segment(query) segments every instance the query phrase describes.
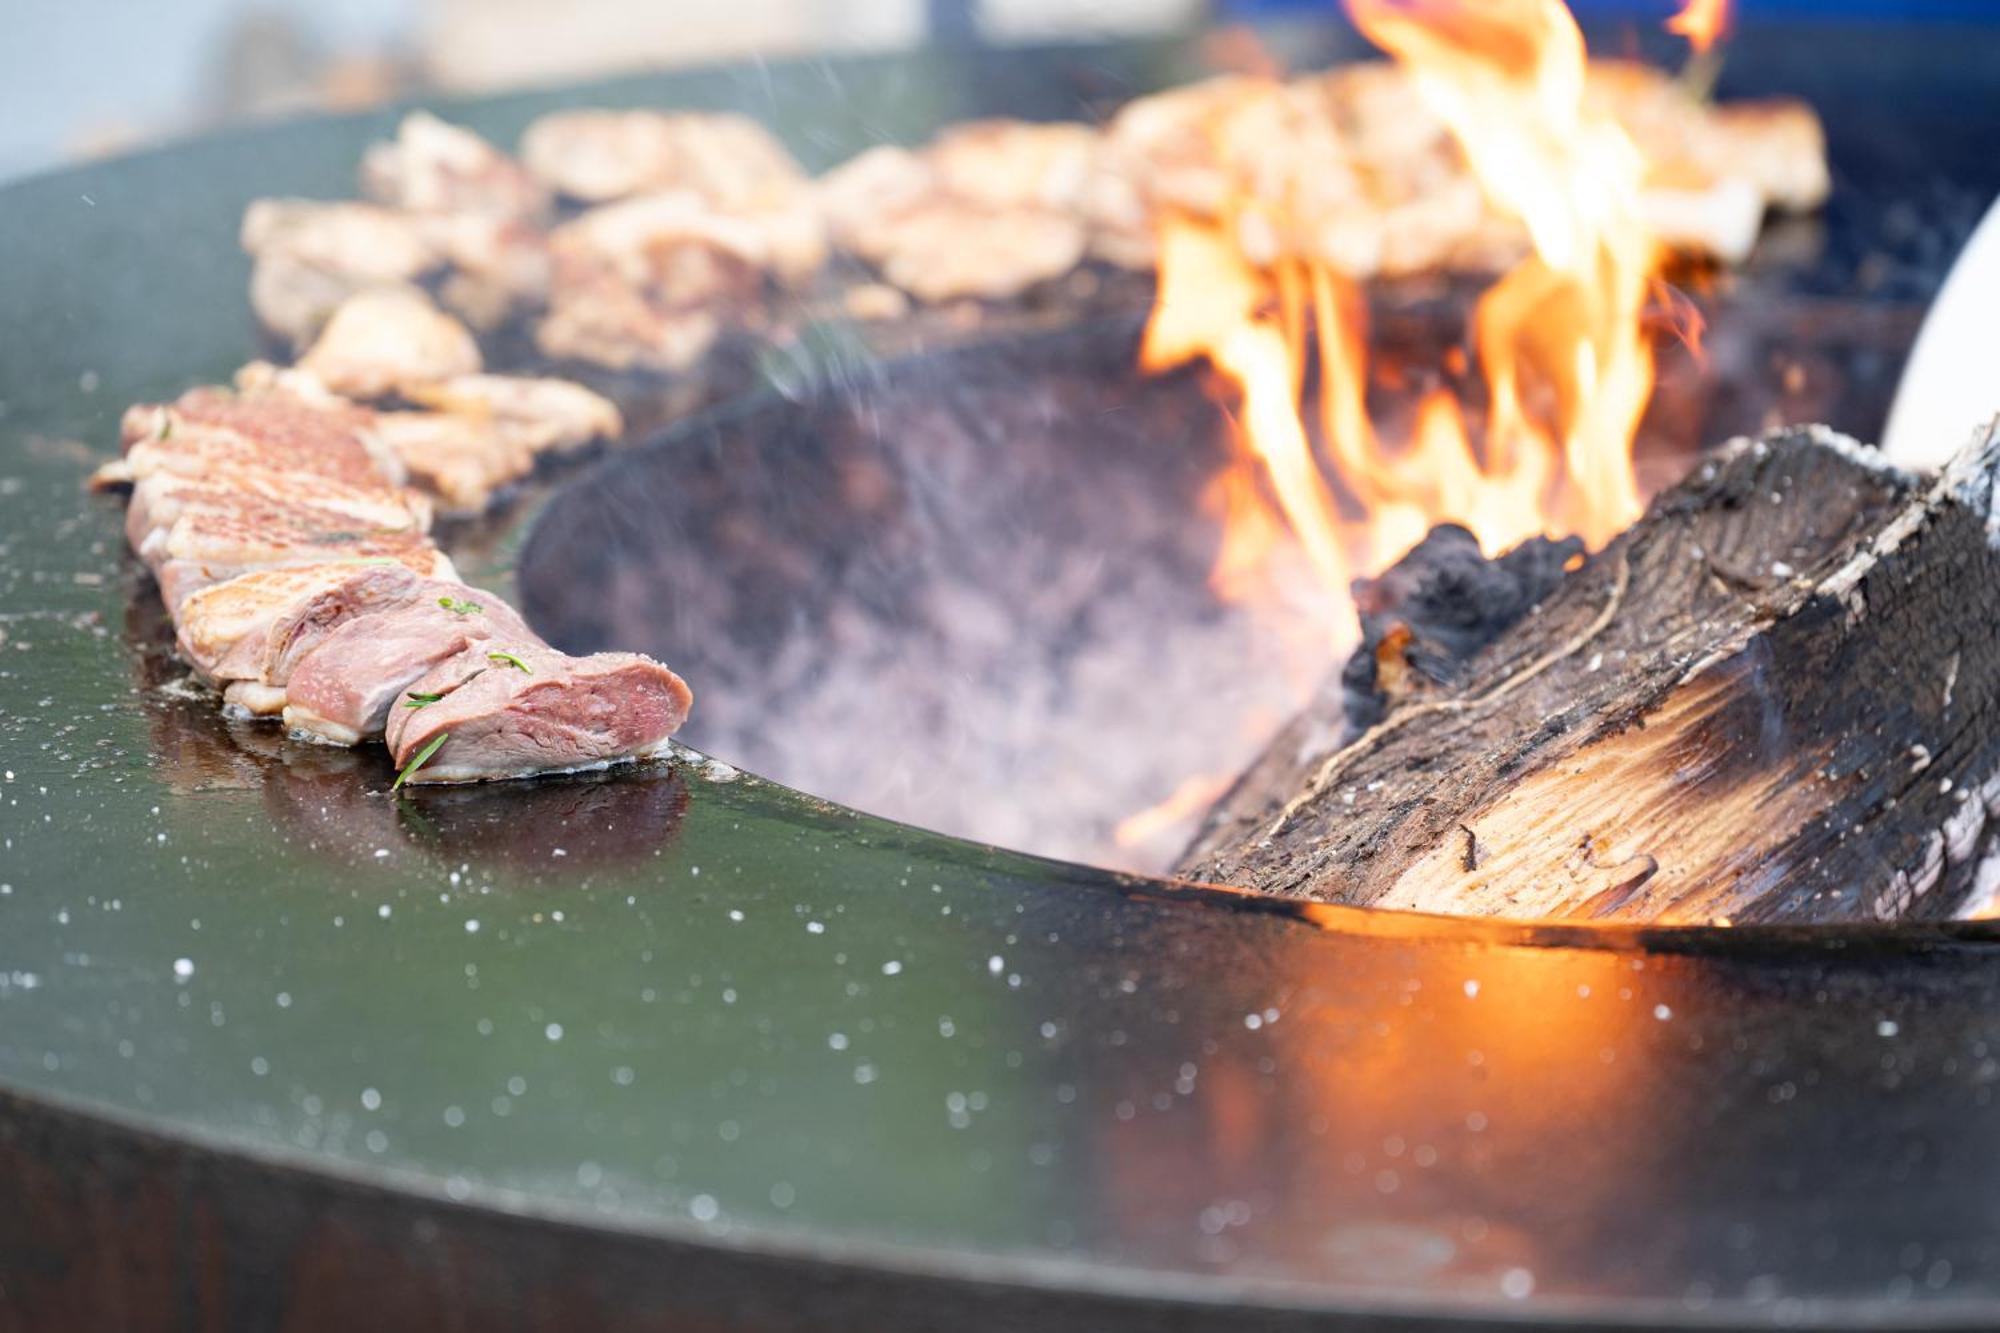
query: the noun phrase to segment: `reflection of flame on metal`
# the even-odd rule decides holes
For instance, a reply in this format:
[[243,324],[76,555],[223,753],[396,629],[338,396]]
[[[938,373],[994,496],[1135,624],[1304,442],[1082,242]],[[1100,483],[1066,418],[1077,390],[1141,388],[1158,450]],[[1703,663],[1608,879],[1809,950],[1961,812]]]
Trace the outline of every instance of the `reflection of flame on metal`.
[[1158,803],[1120,821],[1114,828],[1114,841],[1122,848],[1142,847],[1205,809],[1227,789],[1233,779],[1220,775],[1196,774],[1182,781],[1171,794]]

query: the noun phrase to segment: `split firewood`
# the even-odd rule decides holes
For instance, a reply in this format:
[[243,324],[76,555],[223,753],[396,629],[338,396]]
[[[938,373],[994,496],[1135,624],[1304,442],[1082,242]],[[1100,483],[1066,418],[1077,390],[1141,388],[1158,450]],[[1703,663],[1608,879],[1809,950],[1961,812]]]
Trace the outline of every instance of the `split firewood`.
[[[1941,918],[1989,910],[2000,883],[2000,511],[2000,423],[1995,423],[1935,477],[1909,475],[1826,428],[1797,428],[1725,446],[1655,502],[1640,521],[1469,658],[1434,643],[1426,666],[1424,615],[1375,629],[1368,660],[1296,718],[1218,804],[1177,869],[1187,877],[1322,901],[1474,915],[1675,921]],[[1350,710],[1361,724],[1330,725]]]

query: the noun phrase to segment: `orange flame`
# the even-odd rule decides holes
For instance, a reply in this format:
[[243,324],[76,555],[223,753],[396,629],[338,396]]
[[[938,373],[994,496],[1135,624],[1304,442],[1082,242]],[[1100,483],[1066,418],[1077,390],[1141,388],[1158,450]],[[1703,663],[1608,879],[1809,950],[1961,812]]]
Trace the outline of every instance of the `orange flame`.
[[1668,31],[1687,38],[1695,52],[1704,53],[1710,50],[1729,32],[1732,19],[1732,0],[1686,0],[1684,6],[1665,23]]
[[[1636,518],[1641,506],[1630,450],[1653,385],[1653,356],[1644,318],[1662,252],[1640,215],[1641,154],[1617,123],[1585,102],[1586,53],[1581,35],[1561,0],[1348,0],[1356,25],[1397,60],[1425,105],[1451,132],[1491,204],[1524,224],[1533,252],[1481,297],[1470,330],[1487,390],[1484,420],[1471,425],[1452,391],[1435,387],[1392,433],[1371,415],[1366,309],[1355,283],[1320,259],[1287,254],[1269,238],[1297,234],[1280,211],[1245,187],[1216,221],[1171,214],[1161,224],[1158,295],[1141,353],[1142,366],[1155,371],[1203,357],[1228,381],[1237,399],[1240,446],[1260,469],[1273,506],[1330,590],[1391,561],[1441,520],[1463,523],[1493,552],[1541,532],[1573,533],[1599,545]],[[1242,595],[1245,552],[1271,544],[1238,531],[1271,518],[1244,504],[1238,480],[1215,585],[1223,597]],[[1349,609],[1342,605],[1318,642],[1341,648],[1352,635]],[[1317,442],[1301,405],[1310,369],[1317,376]]]

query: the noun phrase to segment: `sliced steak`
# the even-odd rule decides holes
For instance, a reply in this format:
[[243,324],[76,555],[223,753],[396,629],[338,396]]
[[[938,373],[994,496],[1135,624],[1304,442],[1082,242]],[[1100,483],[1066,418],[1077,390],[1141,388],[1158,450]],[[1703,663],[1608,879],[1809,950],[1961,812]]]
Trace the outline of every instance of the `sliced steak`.
[[294,662],[287,679],[284,720],[295,735],[346,746],[380,735],[403,692],[434,667],[473,646],[491,641],[511,651],[531,649],[541,644],[513,610],[491,593],[459,586],[433,584],[417,599],[345,621]]
[[282,686],[285,677],[271,675],[274,663],[289,669],[297,645],[314,645],[339,622],[390,597],[406,600],[427,581],[401,564],[376,565],[342,561],[259,570],[201,589],[183,600],[177,618],[177,644],[184,657],[210,682],[249,681]]
[[289,392],[274,389],[237,394],[225,389],[206,387],[189,391],[170,405],[136,406],[125,413],[120,427],[126,457],[99,470],[93,482],[100,486],[124,484],[161,470],[215,480],[241,467],[252,466],[325,477],[360,486],[402,483],[404,473],[395,458],[372,434],[373,414],[364,409],[310,402]]
[[398,768],[406,768],[436,741],[437,745],[406,780],[413,783],[440,783],[500,779],[596,767],[659,753],[688,715],[692,695],[683,681],[664,665],[638,654],[606,653],[576,658],[546,647],[506,648],[513,661],[492,656],[495,645],[478,645],[441,664],[410,688],[418,707],[395,709],[386,738]]

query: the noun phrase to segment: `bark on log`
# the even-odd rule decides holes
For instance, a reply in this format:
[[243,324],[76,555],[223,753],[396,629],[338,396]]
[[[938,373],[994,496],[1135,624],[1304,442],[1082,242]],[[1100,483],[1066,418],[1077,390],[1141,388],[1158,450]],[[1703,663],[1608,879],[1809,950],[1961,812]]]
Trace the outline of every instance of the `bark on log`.
[[1653,504],[1644,518],[1452,674],[1410,672],[1389,642],[1391,701],[1380,721],[1330,742],[1343,693],[1334,681],[1218,803],[1177,870],[1187,877],[1324,901],[1482,915],[1698,921],[1946,917],[1993,909],[2000,886],[2000,519],[2000,423],[1995,423],[1934,479],[1895,471],[1856,443],[1817,426],[1729,444]]

